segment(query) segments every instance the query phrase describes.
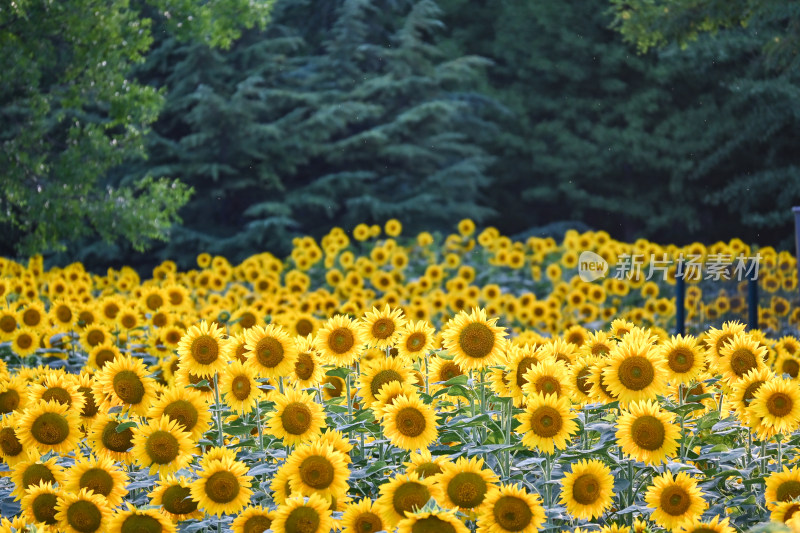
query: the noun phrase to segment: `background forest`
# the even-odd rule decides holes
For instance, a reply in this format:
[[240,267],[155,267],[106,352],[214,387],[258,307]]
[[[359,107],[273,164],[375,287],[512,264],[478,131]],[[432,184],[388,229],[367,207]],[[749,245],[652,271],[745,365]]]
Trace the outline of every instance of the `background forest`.
[[518,0],[279,0],[275,2],[73,1],[58,3],[24,2],[0,9],[0,162],[3,197],[0,201],[0,254],[12,257],[42,251],[50,262],[149,267],[168,257],[187,268],[201,250],[237,261],[264,249],[283,255],[297,234],[321,235],[332,227],[399,219],[408,231],[452,228],[464,216],[508,234],[561,235],[567,227],[604,229],[617,239],[683,243],[740,237],[747,242],[790,247],[793,224],[789,208],[800,201],[799,99],[796,39],[800,8],[788,1],[558,2]]

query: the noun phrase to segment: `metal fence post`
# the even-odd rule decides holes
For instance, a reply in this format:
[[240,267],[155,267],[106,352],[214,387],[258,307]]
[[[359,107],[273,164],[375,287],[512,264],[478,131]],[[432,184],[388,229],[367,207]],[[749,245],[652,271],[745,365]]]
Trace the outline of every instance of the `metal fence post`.
[[675,300],[676,310],[676,335],[685,335],[685,282],[683,274],[679,275],[676,275]]

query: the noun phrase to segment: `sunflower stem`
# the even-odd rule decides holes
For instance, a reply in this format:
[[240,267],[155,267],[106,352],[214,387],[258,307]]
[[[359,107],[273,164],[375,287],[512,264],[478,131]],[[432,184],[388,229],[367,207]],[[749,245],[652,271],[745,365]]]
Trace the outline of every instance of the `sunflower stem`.
[[284,394],[284,387],[283,378],[282,375],[279,379],[278,386],[279,384],[279,390],[280,394]]
[[777,471],[780,472],[782,471],[782,455],[783,457],[782,450],[782,435],[778,434],[776,435],[777,449],[777,463],[778,467]]
[[766,441],[762,439],[761,446],[761,451],[760,455],[761,463],[761,468],[762,476],[766,474],[767,461],[766,452]]
[[218,383],[218,374],[215,374],[213,380],[214,385],[215,401],[215,405],[214,409],[218,432],[218,443],[219,447],[224,447],[224,442],[222,426],[220,397]]
[[550,480],[552,467],[551,458],[550,454],[545,454],[545,466],[544,470],[545,486],[545,493],[546,509],[552,506],[551,490]]
[[[513,417],[513,402],[509,397],[507,404],[507,413],[505,429],[505,442],[507,446],[511,444],[511,429]],[[505,465],[506,475],[509,480],[511,477],[511,451],[508,447],[504,452],[505,458]]]
[[[346,385],[346,394],[348,413],[348,425],[352,424],[353,420],[353,404],[351,394],[351,378],[349,370],[345,378]],[[352,438],[352,430],[348,428],[348,438]]]
[[425,376],[425,394],[428,395],[430,394],[429,387],[429,357],[427,351],[424,356],[425,370],[424,368]]
[[261,423],[260,401],[256,401],[256,419],[258,435],[258,444],[259,450],[263,452],[264,450],[263,437],[263,433]]
[[[629,485],[627,492],[628,497],[627,500],[627,505],[632,507],[634,498],[634,475],[633,460],[628,459],[627,470]],[[628,519],[632,519],[632,514],[628,514]]]

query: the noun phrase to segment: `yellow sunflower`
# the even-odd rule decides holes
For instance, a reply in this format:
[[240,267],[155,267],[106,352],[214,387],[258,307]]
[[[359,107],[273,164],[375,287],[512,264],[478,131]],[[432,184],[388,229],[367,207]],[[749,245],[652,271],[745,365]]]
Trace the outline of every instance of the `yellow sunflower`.
[[240,513],[238,517],[234,519],[231,526],[233,533],[262,533],[270,529],[275,517],[275,512],[264,508],[260,506],[248,507]]
[[768,367],[763,367],[759,369],[753,369],[732,385],[731,390],[727,398],[733,405],[739,419],[743,421],[747,419],[750,405],[756,393],[763,384],[775,379],[775,375]]
[[196,501],[192,499],[190,487],[191,481],[184,477],[176,477],[171,475],[169,476],[160,477],[154,490],[148,495],[151,505],[160,506],[162,509],[172,520],[177,522],[193,518],[196,519],[202,518],[202,512],[198,511],[198,505]]
[[653,479],[652,485],[648,490],[645,496],[645,501],[649,507],[654,508],[650,518],[658,525],[668,530],[673,530],[693,520],[701,517],[708,504],[703,498],[703,494],[697,485],[697,481],[683,471],[674,476],[669,471]]
[[571,400],[576,404],[584,404],[592,401],[592,384],[591,379],[593,370],[598,360],[598,356],[586,355],[579,355],[569,369],[569,381],[572,386],[573,395]]
[[602,376],[610,391],[619,398],[620,403],[624,405],[635,401],[655,399],[657,395],[665,393],[666,387],[666,364],[653,345],[642,337],[627,338],[612,349],[608,364],[602,371]]
[[21,508],[24,515],[31,523],[44,525],[46,527],[52,527],[57,525],[56,514],[56,505],[60,491],[56,489],[51,482],[42,482],[29,486],[21,502]]
[[417,452],[411,452],[409,462],[405,462],[406,472],[408,474],[414,473],[423,479],[433,476],[442,472],[444,465],[451,461],[445,456],[439,456],[433,457],[428,449],[424,449]]
[[745,332],[745,324],[737,322],[725,322],[721,329],[711,328],[706,332],[705,343],[709,355],[711,360],[715,361],[721,357],[721,350],[727,342],[733,338],[738,333]]
[[501,359],[505,349],[506,339],[506,329],[496,326],[497,318],[487,319],[485,311],[474,307],[471,313],[460,311],[448,324],[443,334],[443,347],[454,356],[454,362],[463,370],[480,370],[495,364]]
[[470,459],[461,456],[453,463],[446,463],[442,468],[442,472],[433,476],[432,480],[439,488],[436,498],[442,506],[457,509],[473,517],[484,508],[485,501],[488,493],[499,481],[498,477],[490,468],[484,468],[484,462],[482,458],[474,457]]
[[342,454],[328,444],[315,443],[315,444],[299,446],[287,459],[287,466],[291,489],[293,494],[297,493],[307,496],[317,494],[328,499],[334,498],[341,499],[346,495],[348,488],[348,480],[350,472]]
[[208,514],[217,515],[239,513],[248,503],[252,494],[250,489],[252,477],[246,475],[249,467],[244,463],[226,457],[220,460],[210,461],[198,474],[198,479],[191,483],[190,487],[192,499],[198,502],[198,508]]
[[[435,357],[429,361],[429,367],[427,370],[429,384],[430,394],[433,395],[437,392],[445,387],[444,383],[458,376],[464,375],[464,372],[458,364],[451,360],[440,357]],[[442,400],[446,400],[449,398],[443,397]]]
[[734,335],[719,351],[719,356],[715,362],[716,369],[730,384],[737,381],[750,371],[764,367],[765,356],[768,351],[766,347],[753,340],[748,333],[742,332]]
[[25,494],[27,489],[42,482],[62,485],[64,481],[64,468],[57,464],[57,457],[52,457],[44,461],[37,455],[31,454],[24,460],[11,465],[10,479],[14,485],[14,489],[11,493],[18,502]]
[[43,303],[39,301],[28,301],[19,313],[20,321],[20,326],[30,328],[35,330],[41,328],[46,325],[45,319],[47,315]]
[[81,411],[86,401],[84,395],[78,391],[78,383],[74,374],[62,375],[52,372],[46,374],[40,383],[34,383],[30,385],[28,389],[30,399],[35,402],[40,401],[54,401],[68,406],[73,410]]
[[338,366],[350,366],[357,358],[360,350],[363,346],[365,341],[356,322],[346,315],[336,315],[325,322],[318,331],[315,340],[315,346],[326,362]]
[[562,363],[568,367],[571,366],[578,353],[578,349],[576,345],[560,338],[547,339],[537,350],[537,355],[540,360],[553,359]]
[[226,361],[222,356],[221,345],[224,331],[214,322],[201,321],[198,325],[192,325],[178,343],[178,354],[180,358],[180,366],[195,375],[210,380],[218,372],[224,368]]
[[552,358],[548,358],[531,367],[525,374],[525,378],[526,382],[523,386],[523,391],[527,397],[533,396],[538,394],[549,395],[555,395],[559,397],[571,398],[573,394],[573,389],[571,381],[569,379],[569,370],[565,363]]
[[774,379],[761,385],[755,393],[751,404],[751,408],[754,414],[762,418],[765,426],[773,428],[779,433],[790,434],[800,426],[800,386],[796,381],[783,379]]
[[371,348],[386,349],[394,346],[397,342],[406,323],[406,319],[403,314],[402,309],[391,309],[388,303],[382,311],[374,307],[370,312],[365,313],[358,326],[362,337],[366,341],[366,345]]
[[42,453],[49,452],[65,454],[75,449],[81,439],[80,428],[80,421],[77,413],[70,410],[68,406],[52,400],[48,402],[39,401],[28,407],[24,412],[19,415],[17,433],[18,438],[25,448],[38,448]]
[[578,431],[575,414],[571,407],[571,401],[566,397],[549,394],[538,393],[529,397],[525,411],[515,417],[522,424],[516,429],[517,433],[522,434],[522,444],[532,449],[538,449],[547,454],[553,454],[556,449],[566,449],[571,439],[572,435]]
[[94,323],[86,326],[81,333],[80,337],[80,341],[86,351],[90,351],[95,347],[101,344],[109,343],[113,342],[114,337],[108,327],[102,324]]
[[111,518],[108,524],[108,533],[139,533],[141,532],[176,533],[176,526],[164,512],[159,509],[138,509],[131,504],[127,503],[127,509],[119,509]]
[[61,492],[57,500],[55,518],[58,522],[58,528],[66,533],[90,533],[107,531],[111,511],[105,499],[101,496],[93,493],[86,488],[77,493]]
[[661,410],[657,402],[651,401],[631,402],[626,409],[617,420],[617,427],[616,438],[623,452],[637,460],[649,464],[657,465],[667,461],[667,457],[673,455],[677,449],[680,436],[680,428],[673,423],[673,416],[669,413]]
[[28,401],[27,382],[19,376],[12,376],[8,379],[4,380],[0,380],[0,415],[11,413],[17,411],[21,412],[26,408]]
[[103,343],[95,346],[90,352],[86,366],[93,369],[102,369],[106,364],[115,360],[121,356],[121,353],[118,347],[110,343]]
[[687,384],[693,381],[704,371],[707,364],[706,353],[698,346],[697,339],[690,335],[685,336],[679,335],[674,335],[666,342],[657,347],[657,356],[666,362],[667,379],[671,382]]
[[124,420],[119,420],[101,412],[91,426],[87,440],[95,454],[109,458],[114,461],[128,464],[132,462],[133,432],[131,428],[127,427],[121,431],[118,431],[118,426],[126,421]]
[[288,498],[284,504],[278,506],[272,525],[272,530],[276,533],[328,533],[334,529],[334,523],[328,501],[317,495],[312,495],[306,499],[302,497]]
[[545,513],[540,497],[535,494],[530,494],[518,485],[504,484],[497,488],[493,488],[486,498],[484,507],[477,520],[478,530],[482,533],[537,533],[546,520]]
[[270,324],[265,327],[255,326],[245,331],[245,342],[247,365],[257,372],[260,377],[267,378],[278,378],[288,376],[294,367],[298,354],[296,344],[283,327],[276,324]]
[[795,501],[785,501],[777,504],[774,507],[771,511],[770,517],[772,522],[785,523],[794,517],[795,521],[800,515],[800,503]]
[[16,413],[0,416],[0,458],[7,464],[11,466],[28,458],[28,450],[18,438],[15,429],[18,423]]
[[516,407],[520,407],[524,405],[525,401],[525,395],[523,388],[527,383],[526,375],[529,370],[540,362],[540,358],[535,348],[530,345],[526,344],[521,346],[515,345],[509,347],[507,351],[507,359],[506,366],[508,370],[507,380],[510,393]]
[[681,527],[676,530],[676,533],[736,533],[737,530],[729,525],[729,518],[727,517],[720,520],[719,514],[714,517],[714,518],[708,521],[703,521],[697,518],[689,522],[684,523]]
[[274,398],[275,404],[275,410],[270,413],[268,421],[268,433],[277,438],[281,438],[285,446],[301,444],[318,437],[325,426],[325,416],[322,406],[315,402],[312,394],[291,389],[287,389],[285,394],[276,394]]
[[374,403],[370,406],[374,413],[376,420],[381,420],[384,415],[385,409],[394,403],[397,398],[402,395],[410,399],[418,397],[418,391],[417,387],[408,383],[396,381],[392,381],[381,387],[381,389]]
[[10,335],[11,345],[11,350],[20,357],[26,357],[33,354],[40,346],[40,336],[38,332],[32,328],[28,327],[24,327],[15,331]]
[[785,502],[793,501],[800,497],[800,471],[797,466],[790,468],[784,466],[782,471],[769,474],[766,478],[766,482],[765,495],[766,505],[769,510],[775,510],[780,503]]
[[567,473],[562,480],[561,502],[565,505],[569,514],[577,518],[590,520],[599,517],[611,506],[615,495],[613,491],[614,479],[608,466],[598,460],[581,460],[571,465],[571,472]]
[[342,528],[342,533],[376,533],[387,529],[383,521],[378,513],[374,508],[373,501],[367,497],[357,502],[352,502],[346,505],[341,520],[340,525]]
[[220,378],[220,393],[224,395],[225,402],[231,410],[239,412],[249,413],[255,408],[256,404],[264,395],[263,391],[259,388],[259,384],[256,380],[256,371],[250,366],[243,364],[237,360],[233,360],[225,369]]
[[437,439],[438,433],[435,417],[435,412],[429,405],[425,404],[418,398],[410,398],[401,395],[389,406],[385,407],[382,423],[385,435],[393,445],[408,450],[425,449]]
[[370,406],[377,401],[377,397],[383,386],[392,382],[410,383],[410,373],[408,368],[408,364],[405,360],[398,358],[387,358],[383,357],[366,366],[366,368],[362,368],[363,372],[359,380],[359,394],[364,400],[366,406]]
[[393,528],[405,517],[406,513],[411,513],[423,508],[431,498],[438,495],[438,490],[430,478],[422,479],[416,473],[403,475],[399,474],[380,485],[380,496],[375,503],[375,508],[385,524]]
[[305,337],[296,337],[295,341],[297,353],[298,354],[293,368],[288,375],[298,389],[304,389],[317,387],[321,383],[324,378],[324,368],[320,354],[314,346],[314,342],[313,338],[310,334]]
[[95,385],[93,391],[96,401],[106,413],[110,407],[122,406],[125,410],[129,410],[138,415],[143,416],[155,399],[156,385],[153,378],[148,377],[149,371],[142,360],[131,356],[122,356],[108,363],[99,371],[95,375]]
[[416,361],[432,350],[435,338],[435,330],[426,320],[419,320],[419,321],[407,323],[401,331],[395,346],[398,352],[398,356],[412,361]]
[[299,494],[293,494],[291,487],[289,471],[288,465],[285,463],[280,466],[270,482],[270,488],[272,491],[272,499],[275,504],[279,505],[283,505],[287,499],[293,496],[299,496]]
[[190,433],[183,430],[183,426],[163,414],[159,419],[152,419],[145,424],[134,428],[132,441],[133,445],[132,453],[137,462],[144,468],[149,467],[150,476],[157,472],[161,476],[172,473],[187,466],[191,461],[194,448]]
[[191,440],[195,442],[201,438],[208,429],[211,421],[211,412],[210,405],[202,394],[191,388],[171,387],[163,392],[159,398],[152,404],[147,413],[147,417],[151,419],[158,419],[164,415],[181,426],[182,430],[188,432],[191,436]]
[[407,513],[405,518],[398,523],[397,528],[397,533],[416,533],[420,532],[453,533],[470,533],[469,529],[456,515],[454,511],[446,510],[436,510],[423,512]]
[[114,462],[106,457],[93,457],[85,458],[79,456],[73,466],[67,470],[63,490],[76,493],[85,488],[106,498],[110,507],[116,507],[120,505],[128,492],[126,488],[128,477],[127,473],[117,468]]

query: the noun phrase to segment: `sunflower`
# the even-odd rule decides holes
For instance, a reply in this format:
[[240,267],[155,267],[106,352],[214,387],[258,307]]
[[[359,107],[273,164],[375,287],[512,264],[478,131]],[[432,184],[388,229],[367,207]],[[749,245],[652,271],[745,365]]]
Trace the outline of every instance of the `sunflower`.
[[366,345],[371,348],[386,349],[394,346],[397,342],[406,323],[406,319],[403,315],[402,309],[396,308],[393,311],[387,303],[382,311],[374,307],[371,312],[365,313],[358,326],[362,337],[366,341]]
[[202,518],[202,514],[198,509],[198,503],[191,498],[190,481],[184,477],[176,477],[171,475],[169,476],[160,477],[155,488],[149,495],[151,505],[160,506],[165,513],[174,521],[181,521],[194,518]]
[[478,530],[483,533],[537,533],[545,521],[545,513],[540,497],[535,494],[530,494],[518,485],[503,484],[498,488],[493,488],[489,493],[486,498],[484,507],[477,520]]
[[616,343],[609,335],[603,331],[599,330],[589,334],[585,342],[580,348],[580,353],[590,356],[599,357],[605,357],[610,353],[612,348]]
[[725,322],[720,330],[713,327],[706,333],[705,342],[709,356],[715,361],[721,357],[721,351],[725,344],[734,337],[737,333],[741,333],[745,332],[745,324],[737,322]]
[[17,502],[23,498],[28,488],[41,482],[46,482],[54,484],[62,485],[64,481],[64,468],[57,464],[57,457],[52,457],[44,461],[35,454],[31,454],[24,460],[16,463],[10,466],[10,480],[14,485],[14,489],[11,493]]
[[298,389],[303,389],[316,387],[321,383],[324,378],[324,369],[319,352],[315,349],[313,337],[310,334],[305,337],[296,337],[295,341],[297,353],[297,357],[294,363],[294,368],[290,371],[289,376],[292,380]]
[[342,516],[340,524],[342,528],[342,533],[374,533],[388,529],[378,513],[374,508],[373,501],[367,497],[357,502],[352,502],[346,505]]
[[370,406],[377,401],[377,397],[382,388],[387,384],[395,382],[404,383],[410,383],[410,374],[407,362],[399,358],[381,358],[366,367],[359,379],[359,394],[364,400],[366,406]]
[[701,516],[708,505],[703,498],[703,494],[697,485],[697,481],[684,472],[679,472],[676,477],[669,471],[653,479],[652,485],[648,490],[645,496],[645,502],[651,507],[655,509],[652,513],[650,518],[658,525],[668,530],[673,530]]
[[128,492],[126,488],[128,477],[127,473],[117,468],[112,460],[106,457],[93,457],[85,458],[79,456],[74,464],[66,473],[64,489],[69,492],[76,493],[85,488],[104,497],[111,508],[119,506]]
[[617,427],[616,438],[623,452],[637,460],[649,465],[653,464],[657,465],[667,461],[667,456],[674,454],[678,447],[678,440],[680,436],[680,429],[674,424],[672,415],[660,409],[657,402],[651,401],[631,402],[626,409],[617,420]]
[[46,324],[45,319],[47,315],[43,304],[39,301],[29,301],[26,304],[24,309],[20,311],[19,315],[20,321],[20,326],[30,328],[35,330],[40,328]]
[[715,362],[716,370],[730,383],[736,382],[751,370],[765,367],[765,357],[768,352],[767,347],[761,345],[746,332],[734,334],[719,351],[719,356]]
[[96,401],[105,412],[111,407],[120,406],[138,415],[143,416],[155,398],[156,386],[154,379],[148,377],[149,371],[142,360],[129,355],[120,357],[106,364],[100,371],[95,374],[95,385],[93,391]]
[[766,478],[765,498],[767,508],[772,511],[782,502],[794,501],[800,497],[800,471],[797,466],[790,469],[784,466],[782,471],[769,474]]
[[15,464],[28,458],[28,451],[17,436],[15,429],[18,424],[17,419],[18,415],[16,414],[5,415],[0,417],[0,459],[10,466]]
[[540,358],[533,346],[527,344],[520,346],[515,345],[509,347],[507,351],[507,361],[505,366],[509,369],[507,377],[509,391],[516,407],[520,407],[524,405],[524,400],[525,394],[522,389],[527,383],[526,375],[529,370],[540,362]]
[[445,456],[439,456],[433,457],[428,449],[424,449],[417,452],[411,452],[409,461],[404,463],[406,467],[406,474],[416,473],[422,479],[428,478],[442,472],[444,465],[451,461]]
[[666,364],[656,351],[655,347],[642,336],[634,336],[625,340],[613,348],[607,365],[602,372],[603,378],[610,392],[619,398],[621,404],[626,404],[635,401],[655,399],[658,394],[663,394],[666,389]]
[[276,324],[270,324],[265,327],[255,326],[245,331],[245,341],[247,365],[258,373],[261,378],[277,378],[288,376],[294,367],[298,354],[296,345],[283,327]]
[[50,451],[60,454],[66,454],[77,446],[81,437],[79,428],[80,422],[78,415],[67,406],[52,400],[48,402],[39,401],[28,407],[24,412],[19,415],[17,433],[18,438],[25,448],[36,448],[44,453]]
[[133,432],[131,428],[127,427],[121,431],[118,431],[118,426],[124,422],[124,420],[118,420],[102,412],[92,424],[89,433],[87,440],[94,451],[96,455],[107,457],[112,460],[123,463],[130,463],[133,459],[132,453],[133,443]]
[[163,392],[159,398],[152,404],[147,413],[147,417],[151,419],[158,419],[165,414],[170,420],[178,423],[183,431],[188,432],[191,436],[191,440],[196,442],[206,433],[211,421],[211,414],[210,405],[202,394],[191,388],[171,387]]
[[568,367],[572,365],[579,352],[577,346],[561,338],[556,338],[552,339],[546,339],[538,349],[537,354],[539,360],[554,359],[563,363]]
[[756,393],[763,384],[775,379],[775,375],[768,367],[763,367],[758,369],[754,369],[747,373],[739,380],[733,384],[727,398],[733,405],[737,414],[741,420],[746,420],[749,414],[749,408]]
[[21,502],[21,507],[25,517],[33,524],[42,524],[45,526],[55,526],[58,522],[56,519],[56,508],[59,492],[51,482],[42,482],[31,485],[26,490]]
[[226,361],[221,355],[221,348],[223,331],[215,322],[209,323],[204,320],[198,324],[191,326],[178,344],[178,354],[180,358],[180,365],[196,376],[211,379],[215,374],[224,368]]
[[118,347],[110,343],[102,343],[94,347],[89,353],[88,359],[86,366],[93,369],[103,369],[106,364],[115,360],[121,357],[121,353]]
[[614,494],[613,489],[614,479],[608,466],[598,460],[581,460],[571,465],[571,472],[566,474],[562,480],[561,502],[565,505],[569,514],[577,518],[590,520],[598,517],[612,505]]
[[245,508],[233,522],[231,526],[233,533],[262,533],[271,529],[271,525],[275,517],[275,512],[259,506]]
[[572,409],[570,400],[564,396],[559,397],[554,394],[538,393],[529,397],[525,411],[515,417],[521,424],[516,431],[523,435],[522,444],[532,449],[538,449],[547,454],[553,454],[556,449],[566,449],[571,439],[571,435],[578,431],[578,426],[575,421],[576,416]]
[[555,395],[559,397],[571,398],[573,394],[572,384],[569,378],[569,370],[565,363],[551,358],[542,360],[539,364],[533,366],[526,372],[525,377],[526,382],[523,386],[523,391],[527,397],[539,394],[548,395]]
[[405,518],[398,523],[397,528],[397,533],[412,533],[425,532],[448,533],[470,533],[469,529],[456,515],[454,511],[446,510],[438,510],[434,511],[430,511],[411,513],[407,513]]
[[438,495],[438,490],[430,478],[422,479],[416,473],[403,475],[399,474],[380,485],[380,497],[376,500],[375,507],[386,526],[396,527],[400,520],[404,519],[407,512],[413,512],[424,507],[432,497]]
[[573,364],[569,369],[569,381],[572,386],[572,401],[576,404],[583,404],[591,402],[592,382],[591,383],[592,372],[598,360],[598,356],[586,355],[579,355],[575,360]]
[[393,445],[407,450],[424,449],[437,439],[438,434],[434,411],[430,406],[425,404],[418,398],[409,398],[405,396],[398,396],[392,405],[385,407],[382,423],[385,435]]
[[[190,388],[198,393],[204,398],[210,402],[214,402],[214,390],[213,385],[209,384],[207,380],[190,372],[187,368],[179,367],[174,375],[174,387],[179,388]],[[205,381],[204,385],[199,385],[204,382]]]
[[445,387],[444,383],[458,376],[464,375],[464,372],[458,364],[451,360],[440,357],[435,357],[429,361],[429,367],[427,370],[431,396],[440,390]]
[[676,530],[676,533],[736,533],[737,530],[729,525],[729,518],[726,517],[721,520],[718,514],[714,518],[708,521],[701,521],[699,517],[692,520],[692,521],[684,523],[681,527]]
[[415,322],[409,322],[402,329],[395,345],[398,351],[398,356],[413,361],[420,359],[433,348],[435,336],[435,330],[426,320],[419,320]]
[[220,378],[220,393],[224,395],[225,402],[231,410],[245,413],[249,413],[253,410],[264,394],[256,380],[256,370],[234,359],[225,369]]
[[128,502],[126,510],[120,509],[113,515],[108,524],[108,529],[109,533],[175,533],[176,529],[175,525],[165,513],[158,509],[138,509]]
[[287,499],[293,496],[299,496],[299,494],[293,494],[290,481],[290,472],[287,464],[283,463],[277,470],[270,483],[270,488],[272,491],[272,499],[275,504],[279,505],[283,505]]
[[312,495],[306,499],[302,497],[288,498],[284,504],[278,506],[272,525],[272,530],[276,533],[327,533],[333,529],[334,525],[328,501],[317,495]]
[[461,456],[455,463],[446,463],[442,468],[442,472],[433,476],[432,480],[440,489],[436,497],[440,504],[446,507],[457,509],[471,516],[483,509],[487,494],[499,482],[499,478],[489,469],[484,467],[484,462],[482,458],[474,457],[470,459]]
[[21,412],[26,408],[28,401],[27,382],[22,378],[18,376],[12,376],[8,379],[4,380],[0,380],[0,415],[11,413],[17,411]]
[[58,522],[58,528],[66,533],[93,533],[97,531],[107,532],[108,522],[110,518],[111,512],[104,498],[86,489],[82,489],[77,493],[61,492],[57,500],[55,518]]
[[300,444],[318,437],[325,426],[325,416],[322,406],[316,403],[311,394],[291,389],[287,389],[285,394],[276,394],[274,399],[275,403],[275,410],[270,413],[268,423],[268,433],[283,440],[283,444],[287,446]]
[[15,331],[10,335],[11,345],[11,350],[20,357],[26,357],[36,352],[40,345],[40,335],[35,329],[28,327],[24,327]]
[[28,390],[30,399],[34,402],[41,401],[54,401],[68,406],[73,410],[82,411],[86,401],[85,397],[78,389],[78,384],[75,378],[74,374],[62,375],[54,373],[48,373],[40,383],[35,383],[30,385]]
[[786,523],[793,518],[796,520],[800,515],[800,503],[796,501],[785,501],[779,503],[772,508],[770,517],[772,522]]
[[340,499],[346,495],[348,488],[348,480],[350,473],[342,454],[328,444],[314,443],[316,444],[299,446],[287,459],[288,475],[292,492],[306,496],[317,494],[328,499],[335,498]]
[[142,467],[149,467],[149,472],[151,476],[156,472],[162,475],[170,474],[187,466],[192,459],[193,445],[190,433],[183,430],[183,426],[163,414],[159,419],[149,420],[146,425],[141,425],[133,429],[133,456]]
[[657,356],[666,361],[666,371],[667,379],[673,383],[689,383],[697,378],[704,370],[706,366],[706,353],[699,348],[696,338],[690,335],[685,336],[677,335],[657,347]]
[[751,405],[752,412],[763,419],[763,424],[774,429],[778,432],[785,434],[791,434],[800,424],[800,387],[796,381],[782,379],[774,379],[763,384],[755,393]]
[[90,351],[98,345],[113,342],[113,336],[107,326],[101,324],[93,323],[94,324],[87,325],[80,334],[80,341],[86,351]]
[[405,382],[393,381],[383,386],[378,394],[375,402],[370,406],[374,413],[377,420],[381,420],[384,415],[385,409],[393,404],[396,399],[402,395],[410,399],[414,398],[418,398],[418,390],[415,386]]
[[337,376],[327,375],[323,377],[322,388],[324,401],[330,400],[343,397],[345,393],[346,384],[344,380]]
[[345,315],[336,315],[325,322],[319,330],[315,339],[315,346],[325,360],[331,364],[338,366],[349,366],[357,359],[359,351],[365,341],[355,321]]
[[192,499],[198,502],[198,508],[208,514],[217,515],[239,513],[248,503],[252,494],[250,489],[252,477],[246,475],[248,469],[245,463],[226,457],[220,460],[210,461],[199,473],[199,478],[192,482],[190,487]]
[[487,319],[485,311],[474,307],[471,313],[460,311],[448,324],[443,334],[443,344],[445,349],[454,356],[454,362],[463,370],[480,370],[495,364],[500,360],[505,349],[506,339],[506,329],[496,326],[497,318]]

